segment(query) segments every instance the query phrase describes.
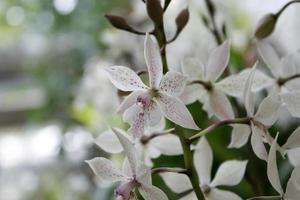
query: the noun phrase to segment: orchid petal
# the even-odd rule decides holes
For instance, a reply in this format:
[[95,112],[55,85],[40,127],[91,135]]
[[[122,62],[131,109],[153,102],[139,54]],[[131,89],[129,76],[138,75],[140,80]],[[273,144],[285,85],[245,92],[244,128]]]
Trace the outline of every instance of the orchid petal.
[[263,130],[256,126],[252,123],[251,124],[251,131],[252,129],[251,142],[252,148],[257,157],[263,160],[267,161],[267,152],[265,147],[263,143],[263,139],[262,134],[263,136]]
[[300,166],[300,146],[299,148],[295,148],[288,150],[287,149],[287,153],[290,163],[294,166]]
[[192,116],[188,110],[185,106],[180,100],[175,97],[172,97],[167,95],[163,93],[159,93],[159,96],[156,98],[157,102],[165,116],[167,118],[171,121],[185,128],[200,130],[194,121]]
[[254,117],[256,121],[258,121],[267,126],[269,126],[273,125],[278,118],[279,112],[279,110],[281,103],[279,99],[279,96],[273,92],[270,92],[268,96],[265,98],[263,100],[260,104],[256,113]]
[[138,162],[136,151],[132,142],[121,132],[114,128],[112,128],[112,131],[115,133],[119,140],[122,146],[130,164],[131,168],[132,174],[136,174],[136,173]]
[[171,96],[176,96],[180,95],[183,91],[184,90],[187,78],[187,77],[177,72],[172,72],[168,71],[163,77],[159,87],[160,91],[164,92]]
[[125,110],[126,110],[136,103],[137,101],[138,96],[142,95],[145,91],[139,90],[135,91],[134,91],[127,96],[125,98],[120,105],[117,110],[117,113],[121,114],[125,112]]
[[158,136],[152,139],[149,143],[149,144],[159,150],[162,154],[171,156],[174,155],[179,155],[183,153],[183,152],[179,138],[177,136],[170,134],[166,135],[164,135]]
[[189,58],[183,60],[181,67],[183,74],[187,75],[189,80],[203,80],[205,75],[205,68],[203,64],[197,59]]
[[89,165],[95,174],[96,175],[102,179],[105,180],[114,182],[126,180],[127,177],[116,167],[114,165],[111,161],[105,158],[99,157],[98,157],[90,160],[86,161]]
[[205,137],[201,137],[195,148],[194,157],[194,164],[198,174],[200,181],[201,185],[208,184],[206,185],[210,184],[211,180],[211,172],[213,159],[213,155],[212,150],[208,142]]
[[230,102],[224,93],[216,89],[213,89],[213,90],[209,92],[209,100],[210,106],[213,112],[217,118],[221,120],[232,119],[234,118],[234,114],[232,106]]
[[160,189],[159,188],[154,186],[148,187],[146,187],[142,186],[138,188],[139,190],[139,191],[145,200],[168,200],[168,198],[166,194]]
[[286,192],[284,196],[284,199],[287,200],[295,200],[299,198],[300,194],[300,185],[299,181],[300,177],[300,167],[296,167],[293,171],[287,184]]
[[253,66],[253,67],[245,84],[245,87],[243,95],[244,102],[245,106],[248,116],[252,117],[254,113],[254,96],[251,92],[252,85],[256,69],[257,63]]
[[234,193],[233,192],[221,190],[216,188],[212,188],[210,192],[208,193],[207,198],[208,196],[207,200],[242,200],[241,197],[240,197]]
[[140,78],[134,71],[127,67],[121,66],[111,66],[113,67],[106,68],[105,71],[106,71],[111,82],[119,89],[123,91],[128,91],[143,90],[147,89],[147,87],[142,81]]
[[[216,87],[228,95],[239,98],[242,98],[245,87],[245,84],[250,73],[251,73],[251,69],[245,69],[238,74],[234,74],[227,77],[223,79],[219,82],[215,84]],[[256,70],[253,80],[252,92],[257,92],[263,89],[272,85],[274,81],[269,77],[259,70]]]
[[284,193],[281,185],[278,171],[276,154],[277,150],[277,143],[278,133],[277,135],[271,146],[269,153],[268,160],[267,171],[267,175],[270,182],[274,189],[282,196],[283,194]]
[[286,143],[281,147],[285,149],[300,148],[300,127],[298,127],[289,137],[286,142]]
[[151,101],[150,105],[145,109],[145,111],[147,123],[150,127],[153,126],[157,125],[161,120],[162,118],[162,113],[159,107],[156,102],[152,101]]
[[300,118],[300,91],[296,91],[298,92],[293,92],[285,93],[281,95],[282,100],[285,104],[288,110],[291,114],[292,116]]
[[144,47],[144,54],[148,70],[150,82],[150,87],[155,88],[157,88],[158,87],[162,77],[163,73],[163,69],[161,61],[160,51],[159,51],[158,47],[151,38],[151,36],[147,33],[146,35]]
[[109,153],[116,154],[114,153],[119,153],[123,151],[123,148],[115,134],[109,129],[110,130],[107,130],[102,133],[96,138],[95,142],[100,148]]
[[212,50],[212,51],[209,56],[207,65],[206,70],[206,79],[214,82],[214,81],[218,79],[224,71],[227,66],[229,61],[230,47],[230,43],[227,41],[225,41],[225,42],[216,48]]
[[176,173],[170,172],[163,172],[165,173],[160,173],[160,175],[164,181],[167,186],[174,192],[176,193],[180,193],[185,192],[192,189],[193,188],[189,179],[187,176],[188,175]]
[[144,186],[151,187],[152,185],[152,179],[151,172],[151,168],[150,168],[147,166],[143,164],[140,164],[137,169],[137,171],[136,178],[138,182]]
[[258,51],[263,60],[267,66],[270,70],[274,77],[278,78],[280,75],[280,59],[277,53],[274,49],[269,43],[260,41],[262,42],[257,42],[257,45]]
[[231,141],[228,147],[231,148],[239,148],[246,144],[251,133],[251,129],[250,129],[249,125],[243,124],[236,124],[232,126],[233,128],[231,136]]
[[[295,54],[291,54],[284,56],[280,61],[280,78],[287,78],[292,76],[296,74],[297,74],[297,69],[295,65],[294,58]],[[299,56],[298,54],[297,56]]]
[[231,161],[226,161],[223,163],[221,165],[218,169],[214,178],[211,184],[212,187],[220,186],[221,185],[232,186],[236,185],[241,181],[244,176],[247,164],[248,161],[243,161],[233,160],[229,160]]
[[192,84],[190,85],[186,85],[185,89],[184,90],[179,97],[185,105],[191,104],[200,99],[206,92],[202,86],[198,84]]
[[[132,122],[130,127],[127,132],[128,132],[128,134],[132,135],[133,138],[139,138],[144,134],[145,128],[145,114],[143,110],[141,109],[139,110],[137,109],[134,118],[133,122]],[[127,109],[130,110],[132,109]],[[127,113],[129,112],[124,112]],[[136,107],[138,107],[137,105]],[[135,108],[134,106],[133,108]]]

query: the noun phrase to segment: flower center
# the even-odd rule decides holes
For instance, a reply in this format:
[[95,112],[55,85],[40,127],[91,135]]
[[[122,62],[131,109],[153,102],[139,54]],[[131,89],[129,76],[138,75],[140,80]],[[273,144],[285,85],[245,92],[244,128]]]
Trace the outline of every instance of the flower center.
[[137,105],[141,106],[142,108],[146,108],[150,105],[151,101],[151,96],[147,93],[145,93],[137,97]]
[[128,182],[121,183],[115,191],[115,195],[118,200],[128,200],[134,195],[133,192],[134,189],[137,185],[137,183],[135,179],[132,180]]
[[209,193],[211,189],[209,185],[205,184],[201,186],[201,190],[202,190],[204,194],[208,194]]

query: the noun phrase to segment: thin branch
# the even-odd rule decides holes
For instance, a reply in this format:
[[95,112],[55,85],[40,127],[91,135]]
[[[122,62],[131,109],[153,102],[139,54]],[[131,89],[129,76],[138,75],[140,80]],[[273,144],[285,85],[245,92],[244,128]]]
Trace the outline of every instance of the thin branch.
[[189,174],[189,171],[187,169],[179,168],[172,168],[164,167],[160,167],[158,168],[153,168],[151,171],[152,174],[167,172],[180,173],[185,174]]
[[294,79],[300,78],[300,74],[296,74],[292,76],[286,78],[278,79],[278,81],[277,81],[280,86],[284,85],[285,84],[289,81],[290,81]]
[[202,136],[203,136],[217,128],[225,125],[234,124],[248,124],[250,122],[250,118],[246,117],[247,118],[239,118],[227,120],[217,122],[211,125],[205,129],[201,131],[197,134],[189,138],[190,142],[191,142]]
[[283,198],[280,196],[256,196],[258,197],[254,197],[246,199],[247,200],[256,200],[271,199],[276,199],[280,200]]
[[279,17],[286,8],[287,8],[292,4],[296,3],[300,3],[300,0],[293,0],[295,1],[291,1],[286,4],[278,11],[276,15]]

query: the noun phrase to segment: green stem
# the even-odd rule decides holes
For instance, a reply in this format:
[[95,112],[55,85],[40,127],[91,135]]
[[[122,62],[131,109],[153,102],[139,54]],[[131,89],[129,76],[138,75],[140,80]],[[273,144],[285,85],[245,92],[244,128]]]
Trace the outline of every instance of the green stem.
[[204,200],[205,198],[201,190],[198,175],[194,165],[192,153],[190,147],[190,143],[185,137],[183,128],[177,125],[175,125],[175,129],[178,134],[183,150],[183,152],[185,167],[190,173],[188,175],[190,181],[193,187],[193,188],[198,200]]
[[205,129],[201,131],[197,134],[189,138],[190,142],[192,142],[200,137],[205,135],[217,128],[225,125],[234,124],[248,124],[250,120],[251,119],[247,117],[245,118],[239,118],[227,120],[217,122],[211,125]]
[[300,74],[295,74],[295,75],[285,78],[278,79],[278,81],[277,81],[280,86],[284,85],[285,84],[289,81],[293,80],[294,79],[300,78]]

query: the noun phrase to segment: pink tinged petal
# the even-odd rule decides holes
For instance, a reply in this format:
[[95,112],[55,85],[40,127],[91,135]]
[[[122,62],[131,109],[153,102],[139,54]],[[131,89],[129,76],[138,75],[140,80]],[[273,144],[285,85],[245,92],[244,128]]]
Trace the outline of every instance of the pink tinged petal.
[[201,137],[195,148],[194,157],[194,164],[198,174],[200,181],[201,185],[209,185],[211,181],[211,172],[213,159],[213,155],[212,150],[208,142],[205,137]]
[[214,179],[211,184],[212,187],[220,186],[221,185],[232,186],[236,185],[241,182],[242,178],[243,179],[248,161],[244,161],[230,160],[232,161],[227,161],[221,164],[221,165],[218,169]]
[[118,139],[116,135],[109,129],[109,130],[104,131],[100,136],[96,138],[95,142],[100,148],[109,153],[116,154],[114,153],[119,153],[123,151],[123,148]]
[[281,95],[281,98],[288,110],[292,116],[300,118],[300,91],[296,91],[298,92],[293,92],[285,93]]
[[139,191],[145,200],[168,200],[168,198],[166,194],[160,189],[157,187],[153,186],[149,187],[144,187],[143,185],[137,189],[139,189]]
[[294,166],[300,166],[300,148],[292,148],[294,149],[287,150],[288,160],[289,158],[290,163]]
[[231,136],[231,141],[228,147],[231,148],[239,148],[245,145],[246,144],[251,133],[251,129],[250,129],[249,125],[243,124],[236,124],[232,126],[233,128]]
[[267,126],[270,126],[274,124],[278,118],[279,113],[279,109],[281,105],[281,103],[279,99],[279,96],[274,92],[270,92],[268,96],[265,98],[263,100],[260,104],[256,113],[254,117],[256,121],[258,121]]
[[129,181],[127,182],[123,182],[119,185],[115,191],[115,195],[118,200],[118,198],[121,199],[128,200],[132,198],[133,195],[134,197],[133,191],[135,187],[135,183],[133,181]]
[[191,104],[200,99],[202,99],[201,98],[205,92],[202,86],[198,84],[194,84],[190,85],[186,85],[186,86],[183,92],[179,97],[179,98],[185,105]]
[[117,110],[117,113],[122,114],[129,108],[137,102],[137,98],[145,92],[146,91],[138,90],[136,91],[134,91],[127,96],[125,98],[120,105]]
[[167,118],[171,121],[185,128],[199,130],[199,128],[194,121],[192,116],[188,110],[185,106],[178,98],[169,96],[163,93],[160,93],[158,97],[156,98],[157,102],[166,118]]
[[105,69],[111,82],[119,89],[123,91],[145,90],[147,87],[142,81],[139,77],[134,71],[127,67],[121,66],[113,66]]
[[145,115],[147,122],[148,126],[150,126],[151,127],[156,125],[159,124],[162,119],[162,113],[159,107],[156,102],[152,101],[151,101],[150,105],[145,109],[145,113],[146,117]]
[[263,160],[267,161],[267,152],[265,147],[263,143],[263,130],[256,126],[252,123],[251,124],[251,128],[252,132],[251,137],[251,145],[253,150],[257,157]]
[[256,69],[257,63],[252,67],[252,69],[247,80],[245,84],[245,88],[244,90],[243,97],[245,106],[248,116],[252,117],[254,113],[254,108],[255,104],[254,100],[254,96],[251,91],[252,87],[252,85]]
[[164,75],[160,84],[159,89],[162,92],[164,92],[171,96],[176,96],[180,95],[183,91],[185,87],[186,83],[187,77],[177,72],[171,72],[169,71]]
[[189,179],[187,176],[188,175],[176,173],[170,172],[163,172],[165,173],[160,173],[160,175],[164,181],[167,186],[175,193],[180,193],[185,192],[192,189],[193,188]]
[[236,194],[229,191],[221,190],[216,188],[212,188],[210,192],[209,192],[207,196],[207,200],[242,200],[242,198],[237,195]]
[[111,161],[105,158],[99,157],[86,161],[93,171],[97,176],[104,180],[115,182],[119,181],[123,181],[127,179],[127,176],[123,174],[121,170],[120,170],[116,167],[114,165]]
[[150,83],[150,87],[155,88],[157,88],[158,87],[160,82],[163,75],[163,69],[161,61],[160,51],[158,47],[155,43],[151,38],[151,36],[147,33],[146,35],[144,47],[144,53],[145,59],[147,66],[149,75]]
[[203,80],[205,76],[205,68],[203,64],[198,59],[188,58],[186,59],[184,59],[181,65],[181,67],[183,74],[187,75],[189,80]]
[[230,43],[227,41],[225,41],[225,42],[216,48],[212,50],[212,51],[209,56],[207,65],[206,70],[206,79],[214,82],[215,81],[219,78],[224,71],[227,66],[229,62],[230,50]]
[[284,199],[287,200],[294,200],[299,199],[300,193],[300,167],[295,167],[293,171],[287,184],[286,192],[284,196]]
[[131,125],[133,124],[135,120],[137,115],[138,115],[138,113],[142,112],[142,108],[141,107],[137,105],[134,105],[132,106],[126,110],[125,111],[123,114],[123,121]]
[[144,111],[140,111],[142,112],[137,113],[137,115],[135,119],[132,124],[128,130],[128,134],[132,135],[133,138],[138,138],[142,137],[143,133],[144,135],[145,127],[145,115]]
[[128,160],[128,158],[125,158],[123,162],[122,168],[122,172],[128,176],[129,177],[133,177],[133,176],[130,164]]
[[263,60],[267,66],[270,70],[273,75],[273,76],[278,78],[280,75],[280,59],[277,53],[271,45],[267,42],[259,41],[261,42],[257,42],[257,45],[258,51]]
[[137,165],[138,165],[137,153],[135,148],[134,147],[133,143],[121,132],[114,128],[112,128],[112,131],[115,133],[119,140],[121,144],[128,159],[129,163],[131,167],[132,174],[136,174]]
[[270,182],[274,189],[282,196],[284,192],[283,191],[280,180],[278,171],[277,162],[276,151],[277,153],[277,143],[278,133],[277,135],[271,146],[269,153],[267,167],[267,175]]
[[281,147],[285,149],[300,148],[300,127],[298,127],[289,137],[286,142],[286,143]]
[[232,106],[230,102],[224,93],[216,89],[213,89],[213,90],[209,92],[209,101],[212,111],[217,118],[221,120],[232,119],[234,118],[234,114]]
[[180,141],[178,137],[174,135],[170,134],[166,135],[162,135],[154,138],[150,141],[148,145],[150,146],[150,145],[154,147],[159,150],[162,154],[171,156],[174,155],[180,155],[183,153]]

